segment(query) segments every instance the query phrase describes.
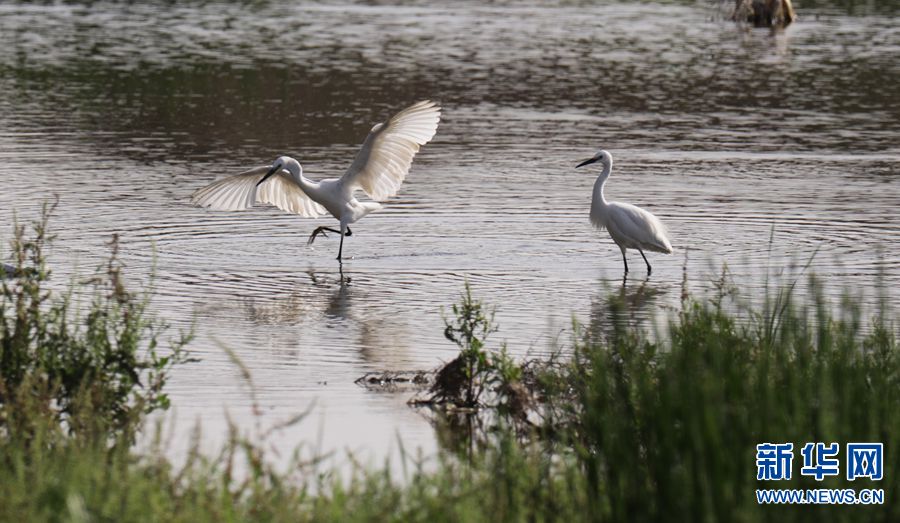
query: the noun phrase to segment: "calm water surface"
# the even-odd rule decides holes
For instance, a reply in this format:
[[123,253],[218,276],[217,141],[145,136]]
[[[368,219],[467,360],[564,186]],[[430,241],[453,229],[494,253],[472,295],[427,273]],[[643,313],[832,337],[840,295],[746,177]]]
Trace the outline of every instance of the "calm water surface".
[[[269,425],[314,405],[308,420],[278,435],[276,445],[288,449],[303,442],[377,461],[396,451],[396,442],[432,453],[436,442],[426,419],[405,405],[406,395],[367,392],[352,383],[368,370],[429,368],[452,357],[455,349],[443,338],[442,311],[457,300],[467,278],[477,296],[496,306],[501,340],[517,355],[540,352],[571,339],[571,319],[600,318],[609,292],[625,294],[634,321],[650,326],[678,304],[685,264],[691,288],[702,290],[724,262],[747,297],[761,294],[766,268],[809,259],[835,298],[846,287],[876,303],[878,273],[890,289],[900,284],[900,172],[900,26],[892,11],[798,7],[802,19],[783,33],[736,28],[705,4],[519,3],[386,6],[333,3],[123,5],[98,2],[85,5],[0,4],[0,224],[8,235],[12,216],[33,217],[45,199],[59,194],[52,259],[55,285],[63,287],[72,273],[88,273],[105,258],[110,234],[119,233],[127,272],[138,283],[156,269],[154,309],[179,329],[197,327],[192,352],[203,361],[178,371],[172,383],[177,446],[198,419],[210,444],[223,440],[227,412],[246,431]],[[311,178],[341,175],[371,126],[414,100],[440,100],[446,112],[434,141],[422,149],[400,195],[356,226],[346,245],[343,284],[335,260],[337,239],[319,239],[313,251],[304,245],[309,231],[331,219],[307,220],[262,207],[241,213],[217,213],[189,206],[191,192],[219,177],[289,154],[298,158]],[[573,168],[603,146],[617,159],[606,196],[643,205],[668,223],[676,255],[650,255],[655,271],[648,281],[639,255],[631,256],[632,274],[623,287],[620,254],[607,235],[592,230],[586,217],[596,170]],[[231,347],[251,370],[262,416],[251,415],[251,396],[221,346]]]

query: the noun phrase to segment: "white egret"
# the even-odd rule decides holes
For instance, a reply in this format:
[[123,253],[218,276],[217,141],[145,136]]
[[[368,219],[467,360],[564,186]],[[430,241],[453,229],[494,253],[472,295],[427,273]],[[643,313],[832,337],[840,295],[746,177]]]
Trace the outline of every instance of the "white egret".
[[354,197],[356,190],[362,190],[374,200],[383,200],[397,193],[409,170],[413,159],[420,147],[431,140],[437,129],[441,109],[436,103],[426,100],[415,104],[396,114],[385,123],[375,124],[353,162],[341,178],[324,179],[317,182],[304,177],[302,167],[296,159],[286,156],[278,157],[271,166],[261,166],[215,182],[195,192],[192,197],[193,204],[217,210],[235,211],[250,208],[257,202],[274,205],[284,211],[306,217],[316,217],[328,212],[340,222],[340,230],[324,226],[316,228],[310,236],[307,243],[312,244],[318,235],[328,231],[340,234],[341,238],[337,260],[341,261],[344,236],[352,236],[349,225],[383,206],[375,201],[359,201]]
[[606,201],[604,194],[604,188],[612,169],[613,160],[609,152],[601,150],[595,156],[580,163],[576,167],[592,164],[599,161],[603,168],[594,185],[590,216],[591,223],[599,229],[606,228],[612,238],[621,250],[626,274],[629,272],[626,256],[626,249],[635,249],[639,251],[647,266],[648,275],[653,271],[643,251],[646,250],[668,254],[672,253],[672,247],[665,227],[659,219],[648,211],[627,203]]

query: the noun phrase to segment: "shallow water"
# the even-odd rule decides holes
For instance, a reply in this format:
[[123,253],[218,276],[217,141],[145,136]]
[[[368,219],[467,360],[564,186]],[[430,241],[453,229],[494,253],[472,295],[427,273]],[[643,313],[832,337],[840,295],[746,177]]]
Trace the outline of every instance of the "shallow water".
[[[352,381],[370,370],[430,368],[452,357],[454,349],[443,337],[443,315],[469,280],[476,295],[497,307],[497,343],[505,341],[515,355],[544,351],[571,338],[571,320],[598,318],[610,293],[625,293],[633,320],[649,326],[678,305],[685,266],[690,288],[703,290],[725,262],[745,296],[760,296],[768,267],[811,263],[833,298],[848,287],[874,305],[880,273],[888,290],[900,284],[900,220],[897,215],[900,150],[900,25],[890,9],[849,14],[832,6],[803,10],[800,21],[784,32],[738,28],[704,5],[666,3],[559,5],[517,3],[390,6],[269,2],[255,5],[206,3],[194,5],[0,5],[0,224],[35,215],[42,201],[59,194],[52,259],[57,285],[64,286],[71,272],[87,273],[104,259],[110,234],[119,233],[127,273],[138,282],[155,270],[155,310],[179,329],[197,328],[192,350],[202,361],[178,372],[171,383],[178,445],[194,421],[201,420],[207,443],[222,441],[227,412],[245,430],[274,423],[314,405],[309,419],[275,437],[280,449],[311,442],[322,451],[352,451],[377,462],[403,444],[430,454],[437,443],[424,417],[405,406],[406,395],[367,392]],[[399,196],[355,226],[345,246],[344,282],[337,271],[335,238],[317,240],[315,251],[304,246],[310,229],[331,221],[300,219],[265,207],[241,213],[217,213],[189,206],[190,192],[217,178],[289,154],[298,158],[311,178],[342,174],[370,126],[417,99],[440,100],[446,112],[434,141],[422,149]],[[620,254],[606,234],[592,231],[586,216],[596,170],[573,167],[601,147],[611,150],[617,163],[606,196],[638,204],[658,214],[670,229],[675,256],[649,255],[655,271],[648,280],[639,255],[629,257],[632,273],[623,286]],[[251,370],[261,414],[251,414],[252,398],[222,346],[230,347]]]

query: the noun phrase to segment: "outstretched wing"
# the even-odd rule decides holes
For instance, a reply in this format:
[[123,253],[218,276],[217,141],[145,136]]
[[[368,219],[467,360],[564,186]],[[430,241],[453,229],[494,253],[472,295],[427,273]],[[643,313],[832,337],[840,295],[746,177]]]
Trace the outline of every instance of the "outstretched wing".
[[375,200],[382,200],[397,193],[409,170],[413,159],[420,147],[432,139],[436,131],[440,117],[441,108],[434,102],[426,100],[415,104],[394,115],[387,123],[378,124],[373,127],[351,166],[341,179],[342,183],[354,189],[360,188]]
[[284,170],[273,176],[257,188],[258,183],[270,168],[270,166],[260,166],[239,174],[222,179],[196,191],[191,198],[192,204],[217,210],[233,211],[247,209],[258,203],[271,204],[286,212],[308,217],[316,217],[325,213],[325,208],[312,200],[290,179]]

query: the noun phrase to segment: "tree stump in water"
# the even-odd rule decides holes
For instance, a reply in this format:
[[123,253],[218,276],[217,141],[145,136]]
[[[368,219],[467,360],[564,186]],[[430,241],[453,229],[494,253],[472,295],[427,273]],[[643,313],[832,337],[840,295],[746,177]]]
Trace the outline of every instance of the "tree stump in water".
[[735,7],[732,16],[732,20],[740,22],[745,21],[752,24],[756,27],[785,27],[795,20],[796,16],[790,0],[736,0]]

